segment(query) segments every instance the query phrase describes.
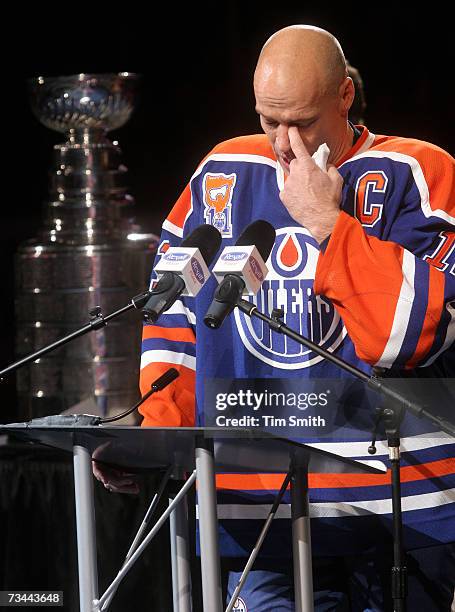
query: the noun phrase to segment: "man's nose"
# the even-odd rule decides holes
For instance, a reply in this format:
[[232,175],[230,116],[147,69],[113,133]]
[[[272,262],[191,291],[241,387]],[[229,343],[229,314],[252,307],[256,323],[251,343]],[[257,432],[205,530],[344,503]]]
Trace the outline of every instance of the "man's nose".
[[277,129],[276,136],[276,143],[279,149],[284,152],[288,152],[291,148],[288,132],[288,126],[280,124]]

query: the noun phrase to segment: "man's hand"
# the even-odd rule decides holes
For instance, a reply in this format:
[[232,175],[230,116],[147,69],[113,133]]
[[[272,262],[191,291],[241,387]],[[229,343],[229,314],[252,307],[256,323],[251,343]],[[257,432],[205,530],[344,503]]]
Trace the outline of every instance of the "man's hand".
[[135,475],[126,471],[114,468],[103,463],[102,459],[111,446],[111,442],[106,442],[95,449],[92,455],[92,469],[94,477],[101,482],[108,491],[118,493],[139,494],[139,484]]
[[291,216],[295,221],[309,230],[316,240],[320,243],[331,234],[340,212],[340,208],[343,179],[334,165],[328,165],[327,171],[321,170],[309,154],[301,138],[297,127],[290,127],[288,133],[291,146],[295,157],[290,164],[290,173],[280,194],[280,198]]
[[92,461],[92,467],[95,478],[101,482],[107,490],[111,492],[131,494],[139,494],[139,485],[134,475],[125,471],[106,466],[96,461]]

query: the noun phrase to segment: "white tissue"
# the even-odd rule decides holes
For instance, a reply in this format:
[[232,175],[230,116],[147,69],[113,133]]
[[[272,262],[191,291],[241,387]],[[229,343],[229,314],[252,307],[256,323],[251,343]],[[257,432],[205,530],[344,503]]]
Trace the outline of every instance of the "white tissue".
[[330,152],[330,151],[326,143],[324,143],[319,146],[317,150],[312,156],[312,157],[315,162],[319,167],[321,169],[325,171],[326,169],[327,162]]

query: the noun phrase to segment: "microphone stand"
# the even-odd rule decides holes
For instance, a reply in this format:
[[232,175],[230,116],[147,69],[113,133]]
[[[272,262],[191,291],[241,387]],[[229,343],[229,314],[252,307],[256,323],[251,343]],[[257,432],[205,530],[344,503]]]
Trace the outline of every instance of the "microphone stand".
[[[393,541],[394,564],[391,571],[392,597],[394,604],[394,612],[405,612],[406,608],[407,582],[407,571],[403,549],[401,494],[400,463],[400,426],[405,409],[420,418],[426,417],[444,431],[455,437],[455,425],[440,417],[430,414],[422,405],[411,401],[389,386],[375,374],[370,376],[344,360],[332,354],[288,327],[281,320],[284,314],[283,309],[273,309],[271,318],[259,311],[256,305],[240,298],[234,305],[251,318],[255,317],[267,323],[272,330],[287,336],[310,349],[325,359],[333,363],[362,381],[370,388],[384,395],[384,403],[375,426],[375,431],[381,418],[384,419],[391,466]],[[374,438],[372,444],[367,451],[373,455],[376,451]]]
[[88,324],[33,353],[8,366],[0,371],[0,381],[3,381],[3,377],[15,371],[28,363],[32,362],[46,354],[73,340],[90,332],[101,328],[107,325],[108,321],[117,317],[133,308],[140,309],[145,305],[152,292],[147,291],[132,298],[129,304],[110,314],[103,316],[100,306],[97,306],[89,311],[90,321]]
[[325,359],[331,362],[366,383],[368,387],[384,395],[393,405],[396,404],[404,410],[408,410],[419,418],[424,417],[430,420],[447,433],[455,437],[455,425],[440,416],[433,415],[426,410],[424,406],[407,399],[400,393],[386,384],[383,379],[381,379],[376,375],[371,376],[340,358],[334,355],[313,342],[302,336],[287,326],[280,320],[284,313],[283,309],[274,309],[270,317],[257,310],[256,305],[240,298],[235,305],[243,312],[249,316],[258,318],[268,323],[272,330],[287,336],[299,343],[309,348]]
[[[392,500],[393,542],[393,554],[394,564],[391,570],[391,589],[395,612],[405,612],[406,608],[407,584],[407,570],[403,546],[402,523],[401,492],[400,463],[400,426],[404,413],[402,407],[389,405],[386,399],[382,412],[382,417],[384,421],[391,466]],[[370,446],[369,453],[372,454]]]

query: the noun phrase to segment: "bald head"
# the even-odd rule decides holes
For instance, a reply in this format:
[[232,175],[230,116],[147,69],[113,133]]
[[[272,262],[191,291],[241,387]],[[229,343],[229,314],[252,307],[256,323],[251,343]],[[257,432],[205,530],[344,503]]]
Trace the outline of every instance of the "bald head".
[[346,63],[343,52],[337,40],[327,31],[311,26],[292,26],[279,31],[268,40],[261,51],[254,77],[256,108],[263,129],[270,141],[277,157],[285,171],[289,172],[290,162],[294,156],[289,138],[288,129],[293,126],[299,129],[300,136],[310,154],[314,153],[321,144],[326,143],[330,151],[329,162],[336,163],[352,145],[352,131],[348,123],[348,112],[354,97],[354,89],[352,81],[347,75]]
[[262,85],[265,81],[271,84],[275,81],[277,86],[297,82],[303,83],[308,87],[316,87],[319,94],[335,93],[343,80],[347,75],[346,61],[340,45],[336,38],[325,30],[316,27],[303,25],[295,25],[280,30],[271,37],[265,44],[261,52],[255,72],[255,85]]

